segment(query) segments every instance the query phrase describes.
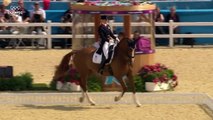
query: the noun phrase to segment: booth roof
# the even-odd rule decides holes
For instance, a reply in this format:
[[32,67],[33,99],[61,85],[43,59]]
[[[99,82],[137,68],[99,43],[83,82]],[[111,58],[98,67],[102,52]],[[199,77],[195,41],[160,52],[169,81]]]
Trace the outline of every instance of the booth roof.
[[89,5],[85,3],[82,3],[78,4],[74,4],[72,5],[72,9],[74,13],[83,14],[147,14],[152,13],[155,9],[156,8],[155,4],[144,4],[128,5],[113,5],[107,6],[93,5]]

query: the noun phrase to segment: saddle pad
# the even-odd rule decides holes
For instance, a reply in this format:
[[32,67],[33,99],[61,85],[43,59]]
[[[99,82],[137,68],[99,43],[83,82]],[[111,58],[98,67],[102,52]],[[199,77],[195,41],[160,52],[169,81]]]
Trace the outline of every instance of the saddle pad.
[[97,64],[100,64],[102,59],[102,54],[98,54],[97,52],[98,48],[95,53],[93,55],[92,61]]
[[[103,52],[103,50],[101,53],[97,53],[98,49],[97,49],[93,55],[92,61],[97,64],[101,64],[103,55],[104,55]],[[117,43],[113,43],[115,44],[110,44],[108,51],[109,49],[108,53],[109,51],[109,56],[107,57],[109,57],[107,61],[108,61],[108,64],[111,63],[112,60],[114,56],[114,50],[117,45]]]

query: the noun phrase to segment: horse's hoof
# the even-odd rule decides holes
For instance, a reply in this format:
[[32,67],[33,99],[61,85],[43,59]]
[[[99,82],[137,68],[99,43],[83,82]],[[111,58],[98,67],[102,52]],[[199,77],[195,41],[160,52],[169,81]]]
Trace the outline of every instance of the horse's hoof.
[[115,102],[119,101],[120,99],[121,98],[116,96],[114,99]]
[[139,103],[137,103],[136,107],[141,107],[141,104]]
[[80,96],[79,101],[81,104],[84,100],[84,98],[82,97],[81,98]]
[[94,103],[89,104],[92,106],[93,106],[97,105]]

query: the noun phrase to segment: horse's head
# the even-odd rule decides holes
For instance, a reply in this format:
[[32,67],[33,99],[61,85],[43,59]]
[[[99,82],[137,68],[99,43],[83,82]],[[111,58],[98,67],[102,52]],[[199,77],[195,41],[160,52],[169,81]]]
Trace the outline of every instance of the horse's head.
[[126,55],[124,56],[131,60],[132,63],[134,60],[135,46],[136,42],[135,44],[135,40],[134,42],[133,40],[128,38],[125,38],[121,40],[119,44],[119,52],[123,54],[124,55]]

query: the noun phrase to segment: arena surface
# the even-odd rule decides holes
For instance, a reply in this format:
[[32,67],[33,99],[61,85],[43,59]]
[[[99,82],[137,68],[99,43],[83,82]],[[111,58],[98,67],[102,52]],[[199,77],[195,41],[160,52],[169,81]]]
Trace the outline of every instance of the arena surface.
[[[188,105],[168,105],[162,104],[158,105],[152,104],[146,104],[141,107],[137,108],[133,105],[98,105],[94,107],[90,106],[82,105],[53,105],[49,106],[29,105],[0,105],[0,120],[86,120],[84,119],[91,120],[137,120],[192,120],[212,120],[212,111],[206,110],[204,105],[196,105],[192,104]],[[176,48],[172,49],[162,48],[163,49],[158,48],[156,51],[155,60],[156,62],[164,64],[170,68],[174,69],[174,70],[178,77],[179,82],[179,86],[171,93],[191,93],[189,92],[198,93],[206,93],[211,96],[213,96],[213,81],[212,77],[213,73],[213,61],[212,63],[213,55],[213,48]],[[20,73],[29,72],[33,74],[34,78],[34,82],[39,83],[48,83],[51,81],[54,71],[55,66],[59,63],[62,57],[71,50],[31,50],[18,49],[14,50],[0,50],[0,65],[9,65],[14,66],[14,74],[16,75]]]

